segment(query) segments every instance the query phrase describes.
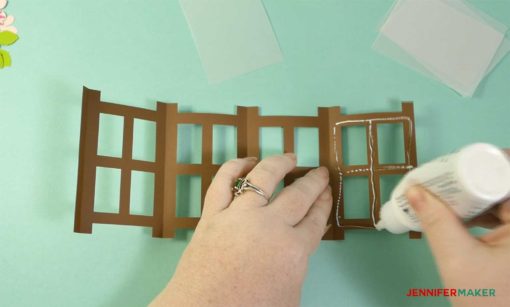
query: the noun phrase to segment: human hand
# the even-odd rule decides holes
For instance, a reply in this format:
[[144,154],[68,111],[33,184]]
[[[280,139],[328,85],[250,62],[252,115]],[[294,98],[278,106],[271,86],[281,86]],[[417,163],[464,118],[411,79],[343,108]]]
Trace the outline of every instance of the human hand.
[[175,274],[164,291],[152,302],[154,306],[298,306],[303,282],[306,274],[308,258],[317,247],[324,233],[332,204],[331,188],[328,186],[329,176],[327,169],[323,167],[311,171],[282,190],[280,194],[269,203],[265,198],[252,191],[248,191],[233,199],[231,188],[237,178],[245,176],[268,195],[273,193],[277,185],[287,173],[296,167],[296,158],[294,154],[286,154],[265,159],[259,163],[253,158],[240,159],[229,161],[220,168],[209,188],[205,200],[202,216],[193,236],[178,265]]
[[510,209],[508,209],[510,206],[510,199],[499,204],[494,206],[482,214],[470,220],[466,224],[466,226],[471,227],[481,227],[491,229],[498,227],[505,223],[508,218],[505,216]]
[[[510,301],[510,201],[506,201],[498,207],[497,215],[502,224],[491,232],[477,238],[471,235],[461,221],[447,205],[421,187],[413,187],[406,193],[409,201],[421,223],[421,227],[427,238],[434,256],[445,288],[454,289],[488,289],[485,297],[450,296],[451,303],[456,306],[508,306]],[[490,296],[490,289],[494,289],[495,296]]]

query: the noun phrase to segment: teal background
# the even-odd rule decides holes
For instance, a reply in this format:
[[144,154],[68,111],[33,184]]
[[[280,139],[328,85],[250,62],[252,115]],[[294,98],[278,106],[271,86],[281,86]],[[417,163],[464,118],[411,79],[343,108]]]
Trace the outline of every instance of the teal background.
[[[342,106],[345,113],[400,110],[400,100],[414,100],[417,128],[418,160],[423,162],[471,142],[482,141],[510,147],[508,134],[510,57],[505,59],[482,84],[474,99],[464,99],[446,87],[392,61],[371,50],[378,26],[391,6],[392,0],[338,0],[264,1],[284,56],[283,62],[213,86],[208,84],[187,25],[177,0],[154,0],[147,2],[120,0],[101,1],[11,0],[7,12],[15,16],[21,40],[7,49],[13,57],[13,66],[0,72],[0,306],[145,306],[163,287],[171,276],[192,232],[180,232],[177,239],[154,239],[145,228],[95,225],[93,235],[73,234],[82,85],[101,90],[104,100],[155,109],[155,101],[179,102],[182,111],[233,113],[236,105],[260,105],[262,114],[314,115],[318,106]],[[408,288],[441,287],[426,240],[410,240],[405,236],[359,230],[347,232],[345,241],[323,242],[311,260],[302,300],[302,306],[446,306],[447,300],[440,298],[405,298]],[[478,0],[470,3],[510,26],[510,1],[498,0],[486,1]],[[154,139],[142,131],[136,135],[150,154]],[[150,179],[141,178],[141,192],[135,199],[148,199]],[[308,155],[308,147],[300,143],[297,155]],[[116,138],[113,133],[102,143],[112,147]],[[231,146],[225,144],[225,156],[231,156]],[[114,179],[105,181],[103,188],[115,183]],[[386,196],[392,185],[388,184],[385,189]],[[194,152],[190,142],[188,152]]]

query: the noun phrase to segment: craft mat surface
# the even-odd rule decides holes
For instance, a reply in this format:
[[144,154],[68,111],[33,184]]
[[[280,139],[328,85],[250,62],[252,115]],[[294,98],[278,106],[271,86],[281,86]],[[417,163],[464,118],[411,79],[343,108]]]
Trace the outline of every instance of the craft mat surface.
[[[0,273],[0,306],[139,306],[147,304],[168,280],[189,238],[189,233],[181,233],[176,240],[152,239],[149,229],[94,225],[94,235],[75,234],[73,230],[82,86],[102,89],[106,101],[117,101],[147,108],[155,108],[155,101],[179,102],[181,109],[196,112],[234,113],[236,104],[259,105],[263,114],[302,115],[315,114],[317,106],[342,106],[346,114],[399,110],[401,100],[415,101],[418,160],[424,162],[473,141],[484,141],[510,147],[508,136],[510,108],[509,97],[510,58],[505,58],[482,84],[473,99],[464,99],[443,85],[374,52],[370,47],[377,36],[377,28],[394,1],[356,1],[263,1],[284,57],[283,62],[213,86],[208,83],[186,21],[177,1],[155,0],[148,4],[117,0],[99,3],[91,1],[11,0],[10,13],[17,17],[17,26],[24,36],[9,50],[16,62],[0,74]],[[406,298],[407,289],[417,287],[441,287],[425,240],[409,240],[406,235],[397,236],[373,231],[356,230],[347,233],[348,241],[324,242],[312,258],[303,293],[303,306],[448,306],[444,298]],[[470,1],[505,24],[510,24],[510,1]],[[353,130],[352,161],[367,152]],[[353,201],[366,201],[368,193],[352,182]],[[262,142],[273,145],[278,136],[269,135]],[[386,148],[388,157],[397,157],[391,148]],[[266,152],[277,152],[279,148],[268,146]],[[307,143],[302,143],[299,148],[306,151]],[[143,139],[148,147],[152,141]]]

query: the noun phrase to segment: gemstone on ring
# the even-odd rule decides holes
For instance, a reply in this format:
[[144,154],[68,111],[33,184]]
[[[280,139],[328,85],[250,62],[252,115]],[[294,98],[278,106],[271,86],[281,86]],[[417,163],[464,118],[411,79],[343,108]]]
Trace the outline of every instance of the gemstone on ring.
[[243,177],[242,177],[235,180],[234,185],[232,189],[234,193],[234,196],[239,196],[246,191],[252,191],[258,194],[263,197],[267,200],[269,199],[264,192],[264,191],[255,185],[250,182],[247,178]]
[[236,180],[234,184],[234,188],[236,191],[240,191],[242,188],[244,182],[243,178],[240,178],[236,179]]

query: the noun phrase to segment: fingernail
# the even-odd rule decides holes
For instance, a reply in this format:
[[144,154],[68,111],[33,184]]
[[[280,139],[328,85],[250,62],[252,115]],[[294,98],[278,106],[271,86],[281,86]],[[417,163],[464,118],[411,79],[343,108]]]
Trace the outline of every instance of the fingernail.
[[296,160],[297,158],[295,154],[293,153],[285,153],[284,155],[293,160]]
[[323,235],[327,233],[332,226],[332,224],[329,224],[325,227]]
[[420,210],[423,206],[426,200],[426,196],[423,190],[424,189],[422,189],[418,187],[414,186],[410,188],[409,188],[406,194],[407,197],[412,207],[416,210]]
[[256,161],[259,159],[256,157],[246,157],[245,160],[252,161]]

